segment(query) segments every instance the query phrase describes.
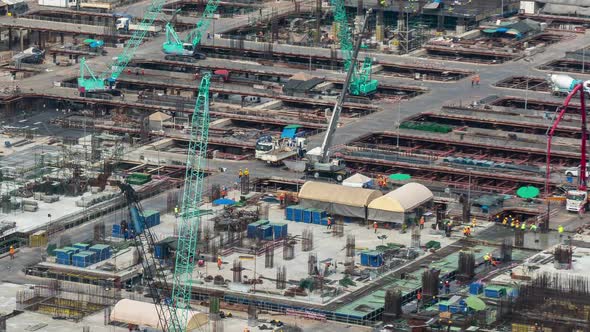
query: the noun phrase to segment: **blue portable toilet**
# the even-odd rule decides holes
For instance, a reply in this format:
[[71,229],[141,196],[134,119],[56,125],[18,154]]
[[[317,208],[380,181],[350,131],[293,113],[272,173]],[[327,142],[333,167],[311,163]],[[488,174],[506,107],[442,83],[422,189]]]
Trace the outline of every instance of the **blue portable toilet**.
[[469,293],[473,295],[477,295],[482,293],[483,291],[483,284],[476,282],[474,282],[470,284],[469,289]]
[[382,265],[383,265],[383,256],[381,252],[375,251],[365,251],[360,254],[361,256],[361,265],[365,266],[374,267],[378,267]]

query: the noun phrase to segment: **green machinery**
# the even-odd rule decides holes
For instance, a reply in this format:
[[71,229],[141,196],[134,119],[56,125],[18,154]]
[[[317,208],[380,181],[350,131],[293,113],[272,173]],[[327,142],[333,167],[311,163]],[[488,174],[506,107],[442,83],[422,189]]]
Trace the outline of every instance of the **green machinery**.
[[122,53],[118,55],[116,59],[109,65],[107,70],[99,75],[96,75],[87,65],[85,58],[82,58],[80,64],[80,75],[78,79],[78,85],[80,92],[102,91],[113,88],[117,79],[126,67],[135,54],[139,46],[148,32],[153,23],[161,11],[166,0],[152,0],[137,30],[136,29],[127,43],[126,43]]
[[[196,260],[197,234],[202,214],[199,207],[202,203],[202,195],[204,183],[204,172],[208,142],[209,124],[209,88],[211,73],[206,73],[201,79],[199,91],[191,121],[189,150],[187,157],[185,181],[181,206],[181,215],[178,225],[178,236],[173,285],[171,299],[177,309],[190,309],[192,282],[192,275]],[[189,310],[176,310],[175,314],[178,322],[183,323],[182,328],[186,327]],[[185,332],[182,329],[173,332]]]
[[202,15],[201,19],[197,22],[196,26],[187,36],[183,41],[174,29],[171,23],[167,23],[165,28],[166,34],[166,40],[162,46],[162,51],[166,54],[165,58],[169,60],[182,60],[189,58],[204,59],[206,56],[202,53],[196,50],[203,36],[209,27],[214,14],[221,0],[209,0]]
[[[344,0],[330,0],[333,11],[334,19],[338,24],[338,38],[340,43],[342,55],[344,63],[344,71],[347,72],[350,66],[357,66],[356,61],[353,57],[353,40],[351,31],[348,22]],[[369,57],[365,57],[364,62],[358,70],[354,68],[349,88],[349,94],[357,96],[365,96],[373,94],[376,92],[378,85],[378,81],[371,78],[372,70],[372,59]]]

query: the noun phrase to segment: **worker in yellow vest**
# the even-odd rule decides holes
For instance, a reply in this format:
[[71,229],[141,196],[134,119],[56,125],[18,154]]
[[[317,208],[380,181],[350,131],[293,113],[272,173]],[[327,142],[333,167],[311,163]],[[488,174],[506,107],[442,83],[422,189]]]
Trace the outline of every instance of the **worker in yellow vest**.
[[249,171],[247,167],[244,171],[243,175],[245,176],[249,176]]
[[564,227],[561,225],[559,225],[558,230],[559,236],[562,237],[564,231]]

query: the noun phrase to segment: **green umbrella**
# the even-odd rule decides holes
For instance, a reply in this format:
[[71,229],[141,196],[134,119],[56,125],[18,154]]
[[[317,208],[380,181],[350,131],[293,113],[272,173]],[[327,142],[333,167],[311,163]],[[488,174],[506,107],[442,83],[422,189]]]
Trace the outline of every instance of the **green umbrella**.
[[411,176],[408,174],[398,173],[394,173],[396,174],[391,174],[389,177],[390,180],[396,181],[400,181],[407,180],[411,179]]
[[93,40],[95,39],[86,39],[82,42],[85,44],[89,44],[95,41]]
[[465,302],[468,307],[476,311],[480,311],[485,309],[486,308],[486,304],[479,298],[475,296],[468,296],[470,297],[466,298]]
[[524,187],[520,187],[517,191],[517,195],[522,198],[528,199],[533,198],[539,195],[539,189],[535,187],[531,186],[522,186]]

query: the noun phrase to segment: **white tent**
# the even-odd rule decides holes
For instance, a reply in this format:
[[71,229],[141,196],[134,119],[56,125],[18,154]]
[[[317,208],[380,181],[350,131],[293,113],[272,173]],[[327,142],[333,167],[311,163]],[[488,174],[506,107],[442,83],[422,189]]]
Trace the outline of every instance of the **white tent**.
[[373,200],[368,206],[369,210],[369,219],[379,221],[390,221],[401,222],[405,217],[413,212],[417,209],[430,203],[433,199],[433,194],[428,188],[421,184],[413,182],[404,185],[389,193]]
[[370,202],[383,195],[380,191],[360,188],[353,188],[340,185],[318,182],[308,181],[302,186],[298,195],[301,207],[321,209],[333,214],[352,217],[365,218],[366,208]]
[[373,185],[373,181],[371,178],[359,173],[356,173],[343,181],[342,184],[344,186],[362,188],[371,188]]
[[[145,302],[126,299],[121,299],[114,307],[109,318],[113,321],[158,329],[163,329],[160,325],[158,313],[154,304]],[[186,331],[194,331],[208,323],[208,314],[191,310],[189,313]],[[176,309],[184,311],[186,309]]]

